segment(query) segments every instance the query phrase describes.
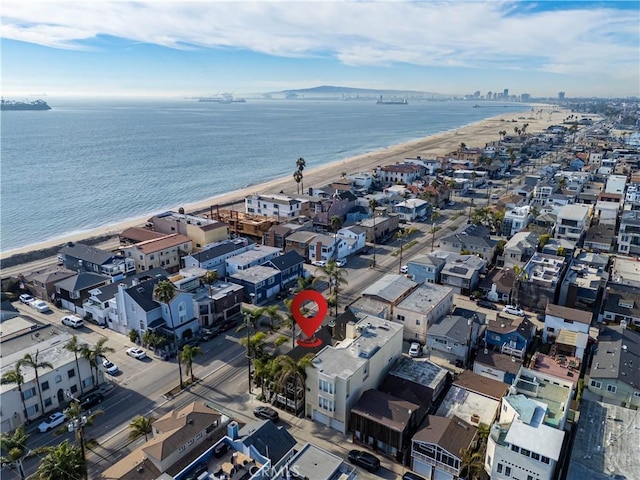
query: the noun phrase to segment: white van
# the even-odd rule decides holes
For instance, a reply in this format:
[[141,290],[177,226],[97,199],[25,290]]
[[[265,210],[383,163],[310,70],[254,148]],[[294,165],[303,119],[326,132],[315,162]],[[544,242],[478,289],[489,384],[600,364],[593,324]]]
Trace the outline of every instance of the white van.
[[61,321],[63,325],[65,325],[74,328],[78,328],[82,326],[83,326],[83,320],[79,317],[75,315],[70,315],[63,317]]

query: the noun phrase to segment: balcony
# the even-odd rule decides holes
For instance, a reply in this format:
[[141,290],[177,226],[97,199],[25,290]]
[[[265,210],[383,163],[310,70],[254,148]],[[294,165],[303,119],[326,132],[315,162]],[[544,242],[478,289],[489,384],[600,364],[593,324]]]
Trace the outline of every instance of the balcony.
[[456,478],[460,474],[459,469],[452,467],[433,458],[427,456],[414,450],[413,449],[411,454],[414,459],[417,459],[438,469],[452,475]]

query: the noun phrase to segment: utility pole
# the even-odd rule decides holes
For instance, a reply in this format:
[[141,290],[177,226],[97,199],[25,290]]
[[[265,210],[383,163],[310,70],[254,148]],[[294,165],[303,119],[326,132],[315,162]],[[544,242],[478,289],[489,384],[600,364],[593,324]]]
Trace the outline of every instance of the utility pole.
[[[70,432],[75,432],[76,439],[80,444],[81,452],[84,463],[84,479],[88,480],[88,469],[86,455],[85,444],[84,429],[87,424],[87,415],[80,415],[76,414],[67,426],[67,430]],[[73,396],[69,390],[65,391],[66,396],[72,400],[76,405],[76,407],[72,406],[70,412],[81,411],[80,403],[79,399]]]

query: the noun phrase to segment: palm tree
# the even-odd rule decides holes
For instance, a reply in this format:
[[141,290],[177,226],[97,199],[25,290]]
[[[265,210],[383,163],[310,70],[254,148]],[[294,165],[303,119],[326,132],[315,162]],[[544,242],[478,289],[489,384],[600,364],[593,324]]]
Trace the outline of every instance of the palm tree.
[[300,175],[301,186],[301,190],[304,194],[304,188],[303,177],[302,172],[306,166],[306,161],[301,156],[296,162],[297,171],[298,171]]
[[[298,362],[286,355],[280,355],[273,360],[272,370],[274,386],[277,392],[284,392],[285,400],[285,410],[288,405],[287,387],[292,386],[293,396],[293,405],[295,406],[292,410],[296,413],[298,402],[300,399],[304,403],[306,372],[306,368],[312,365],[313,354],[307,354]],[[302,398],[298,399],[298,392],[301,392]]]
[[[101,337],[96,343],[93,348],[85,344],[82,348],[82,354],[89,362],[92,369],[92,377],[93,385],[97,386],[98,376],[98,367],[101,358],[105,358],[106,354],[116,352],[113,348],[106,346],[108,339],[107,337]],[[95,378],[93,375],[95,369]]]
[[24,396],[22,390],[22,386],[24,383],[24,378],[20,370],[20,362],[17,362],[14,369],[6,372],[2,376],[0,382],[2,385],[9,384],[17,384],[21,400],[22,400],[24,418],[28,425],[29,419]]
[[295,347],[296,325],[297,323],[292,313],[291,314],[291,309],[292,299],[284,299],[284,303],[287,309],[285,317],[285,321],[287,325],[291,330],[292,345],[292,349],[296,348]]
[[335,256],[337,257],[338,250],[337,249],[337,234],[342,225],[342,219],[341,217],[337,215],[333,215],[330,220],[329,224],[334,233],[334,243],[336,255]]
[[373,265],[372,265],[375,269],[376,261],[375,253],[376,243],[376,236],[375,209],[377,208],[378,204],[377,200],[373,198],[369,200],[369,206],[372,211],[373,221],[373,236],[372,234],[373,240]]
[[430,231],[431,235],[432,233],[431,252],[433,252],[434,248],[435,236],[436,232],[440,230],[440,227],[435,225],[435,223],[433,223],[431,228]]
[[53,446],[49,446],[38,448],[36,452],[45,454],[40,463],[36,472],[36,475],[39,480],[64,480],[86,478],[87,465],[80,448],[71,444],[67,439],[60,444]]
[[433,210],[430,217],[432,222],[435,223],[442,216],[440,212],[437,210]]
[[55,435],[63,435],[69,431],[69,425],[73,426],[76,444],[80,447],[81,455],[84,460],[85,470],[83,478],[87,479],[86,462],[86,453],[85,448],[86,444],[85,435],[85,428],[90,426],[93,424],[95,417],[104,414],[104,410],[96,410],[92,412],[84,411],[78,402],[74,397],[65,413],[70,420],[70,424],[64,424],[59,429],[54,432]]
[[455,191],[456,184],[455,180],[451,179],[450,179],[445,182],[445,183],[447,187],[451,190],[451,194],[452,196]]
[[193,373],[193,363],[194,359],[203,354],[202,349],[198,346],[185,345],[180,355],[179,361],[184,363],[186,371],[190,374],[192,383],[196,381]]
[[180,356],[176,332],[176,327],[174,324],[170,303],[173,299],[175,295],[175,287],[169,280],[164,280],[157,283],[153,291],[153,295],[158,302],[167,306],[171,323],[171,327],[173,331],[173,338],[174,346],[178,359],[179,380],[180,389],[184,388],[181,363],[179,360]]
[[281,317],[279,313],[279,309],[278,305],[272,305],[268,306],[262,308],[261,311],[262,315],[268,317],[270,322],[270,330],[275,330],[274,321],[275,319],[279,324]]
[[26,366],[34,369],[35,373],[36,386],[37,386],[40,402],[43,414],[45,411],[44,404],[41,391],[41,386],[40,386],[38,370],[41,368],[46,368],[53,369],[53,365],[48,362],[41,362],[38,360],[39,354],[39,350],[36,350],[35,356],[28,353],[20,360],[18,361],[16,369],[18,369],[22,366]]
[[316,283],[318,279],[314,276],[305,277],[301,276],[297,278],[297,282],[296,293],[298,293],[303,290],[314,289]]
[[303,178],[303,176],[300,170],[296,170],[293,175],[294,180],[297,184],[297,193],[300,194],[300,184]]
[[253,364],[254,362],[254,374],[256,382],[260,385],[262,397],[264,400],[264,389],[265,385],[270,379],[270,374],[272,367],[273,360],[269,359],[255,358]]
[[484,457],[478,452],[473,452],[467,448],[461,448],[460,453],[461,466],[460,468],[461,476],[468,480],[476,480],[484,468]]
[[241,345],[246,346],[248,352],[253,352],[253,356],[249,358],[255,359],[263,357],[264,349],[267,337],[264,332],[257,332],[250,336],[241,339]]
[[463,142],[461,142],[460,145],[459,150],[462,151],[466,150],[466,144]]
[[202,282],[207,285],[211,286],[212,285],[218,280],[219,276],[217,270],[208,270],[201,278]]
[[519,301],[519,295],[520,283],[528,281],[528,273],[522,268],[517,265],[514,265],[513,269],[515,276],[514,289],[515,291],[513,295],[513,303],[518,307],[520,306]]
[[[79,361],[79,356],[84,350],[86,344],[80,343],[76,335],[73,335],[71,339],[65,344],[64,348],[69,351],[74,353],[75,359],[76,368],[79,374],[80,370]],[[84,393],[83,388],[83,383],[81,380],[80,385],[81,393]]]
[[146,442],[148,439],[148,435],[154,431],[152,426],[156,418],[152,416],[147,417],[141,416],[136,417],[130,422],[129,427],[130,428],[129,439],[133,441],[140,437],[144,435]]
[[1,454],[0,461],[3,466],[6,465],[17,473],[21,480],[26,478],[23,465],[24,460],[30,456],[30,451],[27,447],[27,441],[29,436],[25,431],[24,426],[21,425],[12,432],[8,432],[0,434],[0,452]]

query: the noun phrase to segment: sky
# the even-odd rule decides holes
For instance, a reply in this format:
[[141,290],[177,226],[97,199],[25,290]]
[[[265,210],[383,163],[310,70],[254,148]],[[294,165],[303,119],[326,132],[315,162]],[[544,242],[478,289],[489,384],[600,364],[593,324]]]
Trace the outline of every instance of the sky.
[[223,1],[3,0],[0,35],[2,95],[6,98],[36,96],[197,96],[226,91],[236,94],[254,94],[327,85],[363,88],[411,90],[456,95],[502,91],[508,87],[511,94],[529,93],[534,97],[556,97],[561,90],[569,97],[640,96],[640,0],[619,2],[603,1],[403,1]]

